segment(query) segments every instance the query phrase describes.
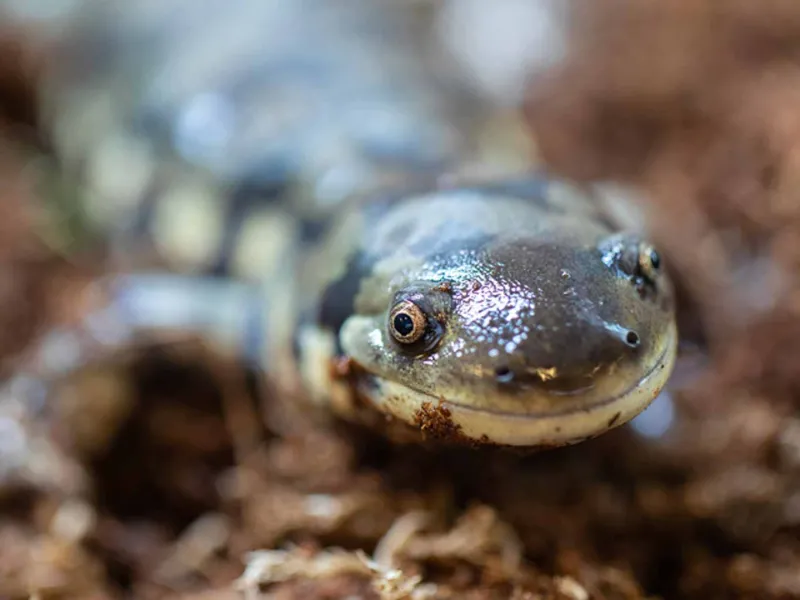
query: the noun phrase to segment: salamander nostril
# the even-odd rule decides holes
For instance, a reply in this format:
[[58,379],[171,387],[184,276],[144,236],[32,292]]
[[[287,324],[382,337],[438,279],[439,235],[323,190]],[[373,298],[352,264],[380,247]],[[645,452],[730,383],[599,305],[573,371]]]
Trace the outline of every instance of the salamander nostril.
[[641,341],[639,336],[634,330],[629,330],[625,337],[625,341],[628,346],[635,348],[639,346]]
[[495,368],[495,375],[498,382],[503,383],[507,383],[513,380],[514,376],[510,369],[506,365],[502,365]]

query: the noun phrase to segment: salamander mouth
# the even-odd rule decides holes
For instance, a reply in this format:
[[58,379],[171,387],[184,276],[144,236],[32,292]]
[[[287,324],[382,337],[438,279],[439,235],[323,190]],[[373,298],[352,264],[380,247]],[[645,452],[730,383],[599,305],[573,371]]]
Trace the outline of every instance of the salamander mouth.
[[465,438],[477,442],[526,447],[571,445],[598,435],[628,422],[646,408],[658,395],[671,375],[677,352],[677,332],[674,322],[669,329],[663,351],[644,375],[622,392],[585,405],[558,410],[522,414],[471,407],[449,398],[434,395],[395,381],[373,378],[362,392],[379,410],[400,418],[414,426],[424,425],[425,417],[433,408],[451,422],[451,429],[461,441]]

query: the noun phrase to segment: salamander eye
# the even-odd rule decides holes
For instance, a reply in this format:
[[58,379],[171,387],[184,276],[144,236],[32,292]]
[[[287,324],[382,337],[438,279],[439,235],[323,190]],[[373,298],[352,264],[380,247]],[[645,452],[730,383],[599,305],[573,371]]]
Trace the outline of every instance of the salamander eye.
[[642,243],[640,247],[639,258],[639,270],[644,277],[650,281],[655,281],[656,278],[661,267],[661,259],[659,254],[651,244]]
[[391,312],[389,319],[389,330],[393,338],[397,341],[403,344],[411,344],[419,340],[425,332],[427,327],[427,319],[425,313],[417,305],[410,301],[404,300],[397,304]]

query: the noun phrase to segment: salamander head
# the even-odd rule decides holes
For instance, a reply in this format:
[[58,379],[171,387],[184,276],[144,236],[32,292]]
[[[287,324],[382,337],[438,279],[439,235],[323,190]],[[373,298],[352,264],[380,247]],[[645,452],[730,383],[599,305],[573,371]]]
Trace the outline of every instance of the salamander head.
[[560,446],[581,441],[629,421],[657,396],[672,370],[677,344],[671,287],[656,249],[637,236],[613,233],[573,218],[555,219],[543,230],[529,234],[521,227],[508,233],[476,236],[462,227],[460,241],[450,241],[446,252],[430,253],[421,260],[404,260],[402,270],[388,281],[386,297],[346,318],[338,337],[343,350],[360,368],[359,392],[384,411],[411,423],[420,423],[420,414],[434,406],[442,409],[462,437],[504,445],[527,446]]

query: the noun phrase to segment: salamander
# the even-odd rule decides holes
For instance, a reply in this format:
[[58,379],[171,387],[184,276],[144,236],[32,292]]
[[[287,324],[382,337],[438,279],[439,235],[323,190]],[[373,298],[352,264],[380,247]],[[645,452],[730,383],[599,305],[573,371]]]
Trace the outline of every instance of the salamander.
[[[377,197],[346,211],[316,248],[308,249],[293,290],[286,334],[273,336],[271,352],[284,386],[299,385],[317,402],[347,415],[376,410],[416,427],[424,427],[432,409],[445,418],[452,433],[475,442],[520,446],[556,446],[588,438],[629,421],[657,396],[672,370],[677,344],[671,285],[657,250],[638,234],[615,230],[587,193],[559,179],[539,174],[499,182],[452,185],[384,200]],[[329,367],[331,363],[345,359],[351,365],[345,378]]]
[[[92,189],[134,207],[133,232],[147,232],[166,259],[197,258],[209,274],[248,278],[260,296],[259,363],[284,396],[301,398],[347,420],[453,440],[505,446],[546,447],[576,443],[628,422],[656,397],[672,371],[678,345],[672,288],[662,258],[643,232],[623,228],[592,191],[536,169],[490,177],[439,177],[476,161],[479,134],[463,124],[464,103],[447,104],[450,82],[421,76],[412,51],[352,49],[360,41],[381,39],[395,21],[371,21],[362,3],[343,1],[340,13],[317,9],[309,35],[318,35],[320,48],[298,44],[296,31],[287,51],[264,41],[262,54],[241,55],[243,46],[233,41],[231,55],[198,68],[186,55],[219,22],[191,20],[184,38],[169,38],[170,18],[134,21],[161,45],[161,67],[145,69],[145,95],[114,117],[106,145],[79,139],[74,112],[56,121],[64,163],[79,162]],[[153,150],[155,135],[141,124],[155,119],[173,137]],[[203,143],[186,141],[199,125],[218,129]],[[63,72],[60,88],[84,91]],[[109,172],[129,158],[133,167],[119,175]],[[210,208],[213,218],[194,218],[198,205]],[[188,226],[190,243],[169,228]],[[121,212],[106,211],[106,221],[119,224]],[[66,107],[86,107],[80,93]],[[108,161],[110,151],[120,153],[116,163]],[[358,122],[372,114],[377,123]],[[248,265],[243,275],[234,266]]]

